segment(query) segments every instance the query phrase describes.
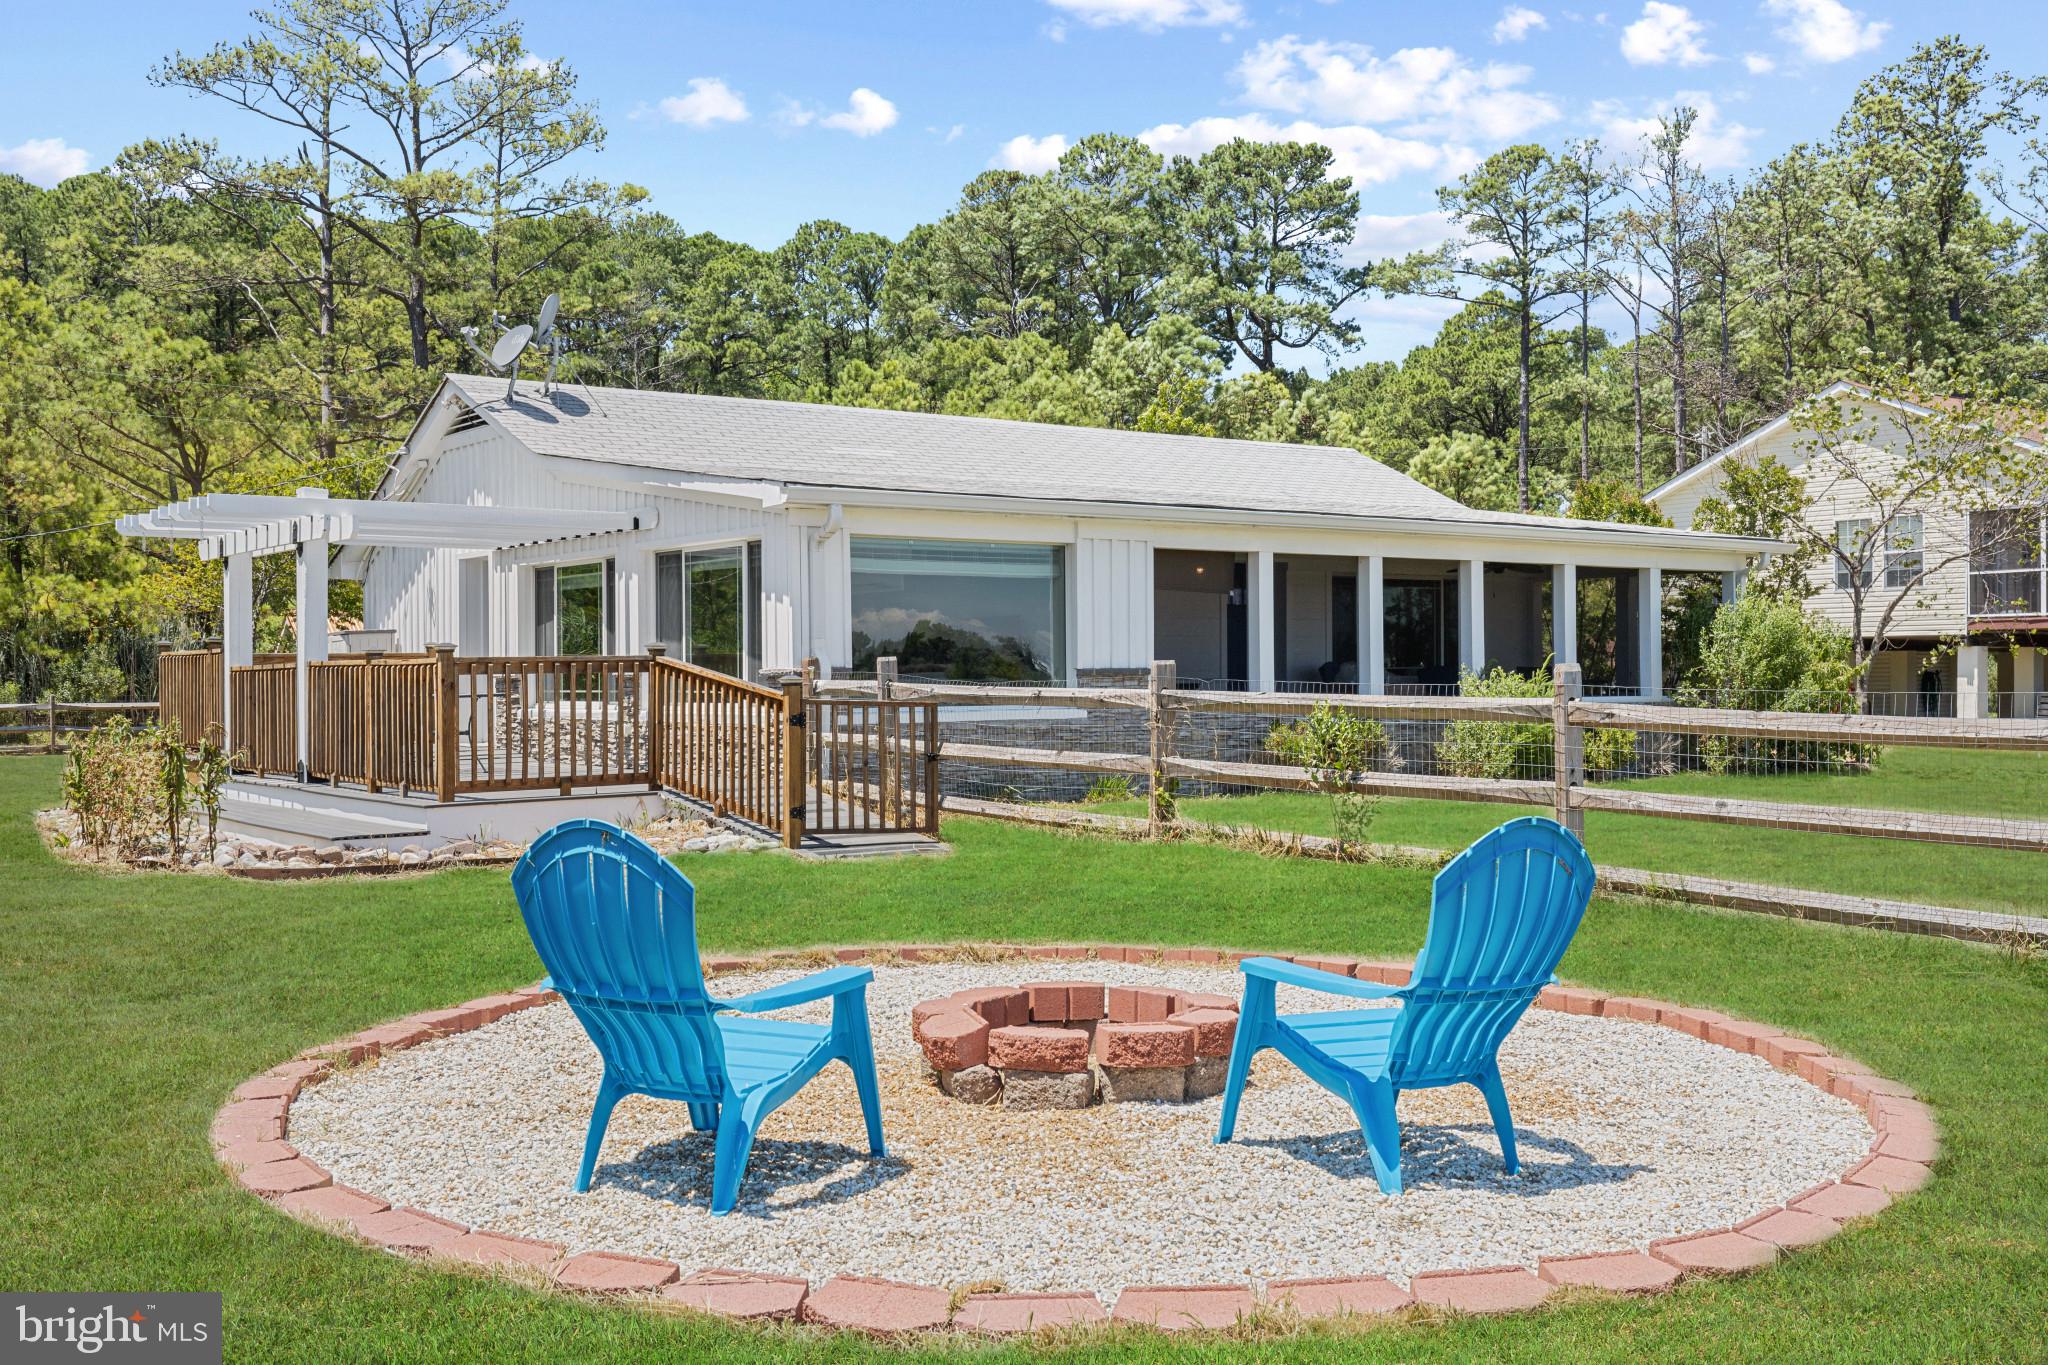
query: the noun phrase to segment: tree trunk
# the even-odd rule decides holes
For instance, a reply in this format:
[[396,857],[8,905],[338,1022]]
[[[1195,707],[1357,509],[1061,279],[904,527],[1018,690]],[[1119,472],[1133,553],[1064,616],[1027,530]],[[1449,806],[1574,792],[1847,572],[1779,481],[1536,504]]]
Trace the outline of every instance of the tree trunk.
[[1530,377],[1532,346],[1531,339],[1532,311],[1525,294],[1519,317],[1518,392],[1518,506],[1525,514],[1530,508]]

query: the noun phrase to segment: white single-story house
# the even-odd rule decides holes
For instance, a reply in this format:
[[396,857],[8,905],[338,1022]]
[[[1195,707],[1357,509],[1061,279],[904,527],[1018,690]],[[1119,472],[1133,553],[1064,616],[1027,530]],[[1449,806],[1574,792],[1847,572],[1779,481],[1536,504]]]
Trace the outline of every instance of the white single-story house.
[[1581,579],[1614,581],[1620,625],[1607,665],[1617,690],[1662,692],[1660,575],[1671,571],[1739,575],[1752,556],[1777,546],[1747,538],[1472,510],[1352,450],[573,385],[523,385],[509,398],[502,380],[450,374],[375,495],[381,501],[540,509],[637,516],[634,528],[476,551],[344,542],[334,572],[363,580],[366,625],[394,630],[399,650],[445,640],[472,654],[627,653],[660,643],[673,655],[745,676],[797,667],[808,656],[837,673],[871,671],[877,656],[896,655],[903,674],[1080,681],[1142,674],[1154,658],[1175,659],[1180,677],[1246,687],[1453,685],[1461,667],[1534,667],[1579,653],[1576,628],[1552,645],[1551,603],[1574,623]]
[[[1598,689],[1655,696],[1663,692],[1661,584],[1664,573],[1715,574],[1730,592],[1753,556],[1783,547],[1751,538],[1470,509],[1350,449],[1058,426],[992,419],[593,387],[448,375],[370,499],[213,496],[124,521],[127,534],[187,537],[225,564],[227,663],[248,662],[249,556],[287,550],[299,553],[300,620],[324,620],[328,572],[363,581],[365,623],[401,652],[449,642],[463,655],[630,654],[659,644],[672,656],[744,677],[796,669],[807,657],[843,676],[895,655],[902,675],[1079,682],[1140,678],[1154,659],[1174,659],[1183,686],[1384,690],[1455,688],[1460,670],[1579,660]],[[1579,600],[1599,594],[1601,628],[1580,630]],[[301,656],[325,657],[326,642],[309,632]]]
[[[1677,526],[1691,525],[1701,503],[1722,488],[1730,462],[1772,460],[1806,480],[1808,525],[1816,535],[1846,548],[1875,535],[1885,547],[1865,585],[1864,640],[1874,643],[1879,603],[1899,599],[1866,682],[1872,708],[1912,713],[2037,715],[2048,684],[2048,572],[2041,549],[2047,529],[2043,506],[1960,508],[1948,499],[1939,506],[1874,508],[1866,486],[1834,466],[1815,463],[1815,438],[1792,409],[1653,490],[1648,496]],[[1817,393],[1811,401],[1841,403],[1856,410],[1851,432],[1871,439],[1848,442],[1844,452],[1864,478],[1881,488],[1900,466],[1908,441],[1900,424],[1932,413],[1925,407],[1840,380]],[[1810,570],[1808,608],[1846,630],[1855,628],[1849,579],[1853,561],[1828,557]],[[2048,458],[2048,445],[2032,435],[2013,439],[2019,450]]]

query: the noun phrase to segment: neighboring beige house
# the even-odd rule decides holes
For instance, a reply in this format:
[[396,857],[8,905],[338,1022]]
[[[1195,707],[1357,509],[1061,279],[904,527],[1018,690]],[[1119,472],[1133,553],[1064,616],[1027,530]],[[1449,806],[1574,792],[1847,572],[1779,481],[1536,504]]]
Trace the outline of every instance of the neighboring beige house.
[[[1691,526],[1700,503],[1720,489],[1727,461],[1772,459],[1806,479],[1811,528],[1841,546],[1875,535],[1887,547],[1870,562],[1871,580],[1864,593],[1863,633],[1871,641],[1887,605],[1897,599],[1867,680],[1871,709],[1913,714],[2036,715],[2048,712],[2048,568],[2043,562],[2043,506],[1962,510],[1952,506],[1919,507],[1893,500],[1888,527],[1863,484],[1816,458],[1813,436],[1788,412],[1653,490],[1649,496],[1678,527]],[[1852,404],[1861,441],[1848,448],[1857,469],[1879,487],[1903,465],[1903,423],[1931,412],[1912,403],[1880,397],[1844,380],[1815,396]],[[1849,560],[1828,556],[1811,571],[1809,608],[1849,630],[1855,627]],[[2048,455],[2039,437],[2016,442],[2024,450]]]

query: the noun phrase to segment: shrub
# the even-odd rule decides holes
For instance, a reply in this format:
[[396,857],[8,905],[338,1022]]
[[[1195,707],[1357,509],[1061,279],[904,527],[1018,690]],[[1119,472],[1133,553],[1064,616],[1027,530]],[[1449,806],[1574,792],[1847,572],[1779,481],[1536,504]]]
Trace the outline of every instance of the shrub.
[[[1437,746],[1437,761],[1447,773],[1461,777],[1544,780],[1553,774],[1553,744],[1550,724],[1463,720],[1451,723]],[[1483,675],[1467,671],[1461,676],[1460,694],[1479,697],[1549,697],[1554,685],[1545,671],[1523,674],[1497,667]]]
[[1087,804],[1103,804],[1131,800],[1134,794],[1131,778],[1125,774],[1106,774],[1098,777],[1081,799]]
[[1584,765],[1588,773],[1627,774],[1636,765],[1638,733],[1627,730],[1588,730],[1583,733]]
[[[1809,614],[1795,601],[1746,593],[1738,601],[1720,607],[1707,630],[1700,661],[1676,695],[1678,705],[1806,712],[1854,712],[1857,670],[1849,637],[1838,626]],[[1869,766],[1878,752],[1871,746],[1707,737],[1699,741],[1699,756],[1710,772],[1769,771],[1791,760],[1807,768],[1817,761]]]
[[1390,749],[1385,727],[1376,720],[1359,717],[1325,702],[1319,702],[1307,716],[1290,723],[1275,724],[1267,735],[1266,747],[1284,760],[1303,768],[1315,790],[1324,791],[1331,799],[1333,823],[1340,858],[1347,842],[1361,842],[1378,811],[1378,798],[1346,789],[1346,784],[1387,761]]
[[79,819],[81,839],[97,854],[131,855],[144,846],[150,833],[161,826],[164,810],[161,748],[152,729],[138,730],[119,718],[85,733],[72,747],[62,784],[65,805]]

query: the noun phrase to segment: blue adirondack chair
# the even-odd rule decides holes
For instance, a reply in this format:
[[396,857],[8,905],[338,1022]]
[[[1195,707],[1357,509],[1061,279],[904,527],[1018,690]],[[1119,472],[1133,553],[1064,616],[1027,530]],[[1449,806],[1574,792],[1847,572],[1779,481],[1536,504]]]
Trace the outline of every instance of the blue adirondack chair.
[[[1229,1067],[1217,1142],[1229,1142],[1252,1058],[1263,1048],[1274,1047],[1314,1080],[1349,1103],[1360,1123],[1382,1191],[1401,1193],[1400,1136],[1395,1104],[1399,1091],[1467,1083],[1478,1086],[1486,1100],[1509,1174],[1519,1169],[1511,1114],[1497,1063],[1498,1046],[1552,975],[1586,911],[1594,885],[1594,868],[1580,841],[1556,822],[1535,816],[1503,824],[1460,853],[1435,877],[1427,937],[1406,985],[1395,989],[1272,958],[1248,958],[1241,963],[1247,984]],[[1397,1000],[1398,1007],[1275,1015],[1275,987],[1279,982],[1346,997]]]
[[[854,1074],[872,1156],[885,1155],[875,1064],[864,998],[873,970],[848,965],[726,1001],[711,996],[703,978],[695,933],[693,885],[646,842],[604,821],[576,820],[557,825],[534,842],[514,869],[512,880],[523,918],[553,986],[575,1013],[602,1058],[604,1068],[574,1189],[587,1191],[612,1110],[622,1097],[636,1093],[685,1103],[693,1128],[716,1132],[711,1213],[722,1215],[733,1209],[759,1122],[834,1060],[844,1061]],[[828,998],[834,1003],[831,1026],[741,1016]]]

